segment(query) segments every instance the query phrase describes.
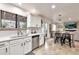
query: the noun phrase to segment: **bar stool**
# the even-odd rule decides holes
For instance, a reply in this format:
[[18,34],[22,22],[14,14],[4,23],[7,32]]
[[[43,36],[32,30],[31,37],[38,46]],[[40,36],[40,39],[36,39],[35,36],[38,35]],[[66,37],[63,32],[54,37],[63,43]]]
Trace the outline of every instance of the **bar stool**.
[[61,33],[55,33],[55,38],[54,43],[56,43],[60,41],[61,39]]
[[63,33],[62,35],[62,39],[63,41],[62,45],[66,43],[66,40],[68,40],[68,42],[71,49],[71,35],[68,33]]

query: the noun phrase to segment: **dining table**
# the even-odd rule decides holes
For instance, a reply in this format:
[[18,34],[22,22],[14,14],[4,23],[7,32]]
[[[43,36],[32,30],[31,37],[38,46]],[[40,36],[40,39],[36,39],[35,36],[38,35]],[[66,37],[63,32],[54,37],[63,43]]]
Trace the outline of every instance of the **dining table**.
[[75,47],[74,40],[74,33],[72,32],[56,32],[55,34],[55,38],[54,43],[57,43],[59,40],[62,47],[66,42],[67,40],[71,49],[71,46]]

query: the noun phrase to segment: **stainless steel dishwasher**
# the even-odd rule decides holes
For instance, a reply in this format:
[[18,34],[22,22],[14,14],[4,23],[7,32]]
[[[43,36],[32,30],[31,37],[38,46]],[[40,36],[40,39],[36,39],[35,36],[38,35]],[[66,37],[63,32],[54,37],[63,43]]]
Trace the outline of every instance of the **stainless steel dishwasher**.
[[34,35],[36,36],[32,36],[32,50],[33,50],[39,47],[39,35]]

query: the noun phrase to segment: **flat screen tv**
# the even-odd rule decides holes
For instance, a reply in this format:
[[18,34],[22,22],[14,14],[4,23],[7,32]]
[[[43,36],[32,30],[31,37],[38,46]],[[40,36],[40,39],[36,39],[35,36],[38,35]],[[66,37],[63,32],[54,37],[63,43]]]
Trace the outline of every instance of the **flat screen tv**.
[[65,23],[65,28],[70,29],[78,28],[77,27],[77,23],[75,22],[65,22],[64,25]]

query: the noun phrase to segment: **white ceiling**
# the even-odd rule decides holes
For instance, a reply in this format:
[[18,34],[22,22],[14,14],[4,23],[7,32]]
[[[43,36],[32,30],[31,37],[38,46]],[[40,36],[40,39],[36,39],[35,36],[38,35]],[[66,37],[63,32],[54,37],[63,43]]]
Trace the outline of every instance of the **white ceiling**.
[[[58,17],[59,14],[63,15],[60,17],[62,20],[63,21],[78,21],[79,19],[79,4],[77,3],[53,3],[55,4],[51,3],[24,3],[21,5],[20,5],[16,3],[12,4],[20,7],[24,9],[26,9],[24,10],[31,12],[34,8],[36,10],[36,14],[40,14],[45,16],[56,21],[57,20],[59,19],[59,15]],[[52,5],[56,5],[56,8],[54,9],[51,8]],[[71,20],[68,19],[71,17]]]

